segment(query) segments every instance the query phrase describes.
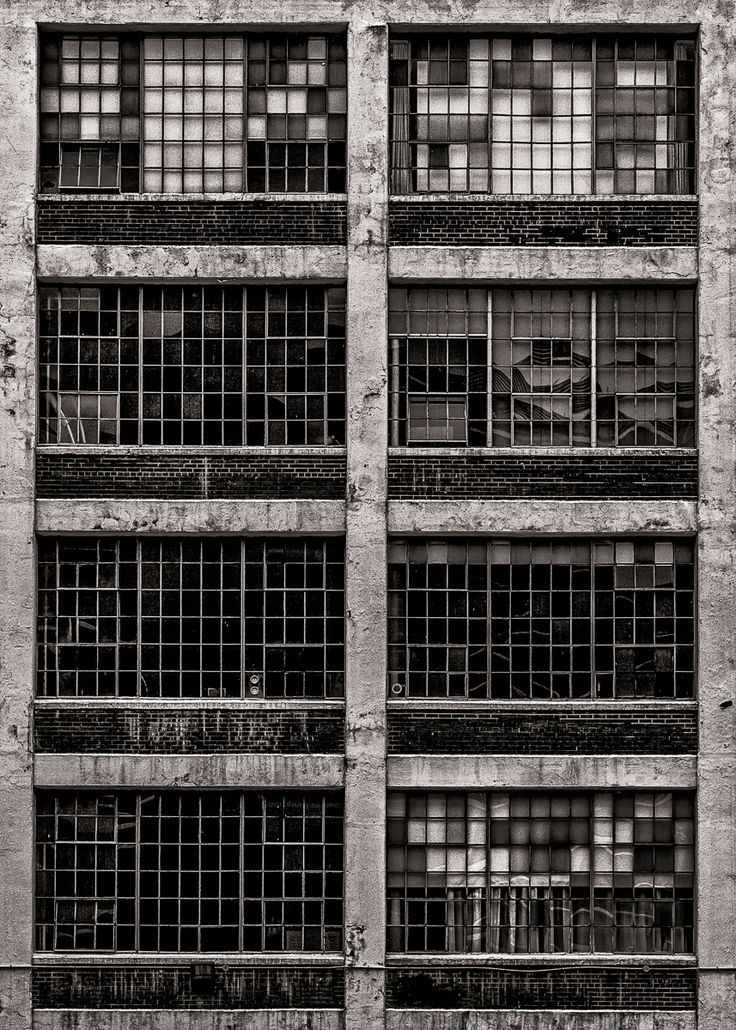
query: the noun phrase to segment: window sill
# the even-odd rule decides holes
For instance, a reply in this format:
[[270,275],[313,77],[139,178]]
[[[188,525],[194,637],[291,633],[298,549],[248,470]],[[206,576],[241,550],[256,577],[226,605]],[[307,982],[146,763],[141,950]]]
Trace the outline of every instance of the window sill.
[[345,961],[342,952],[240,952],[222,953],[200,952],[119,952],[106,950],[93,952],[69,951],[35,952],[32,957],[32,966],[56,966],[60,965],[79,966],[121,965],[128,966],[187,966],[193,963],[209,963],[219,966],[343,966]]
[[43,453],[70,455],[87,455],[162,456],[166,455],[193,456],[251,456],[255,457],[272,456],[286,457],[293,456],[343,456],[347,453],[345,445],[323,446],[325,445],[299,446],[273,445],[269,446],[211,445],[135,445],[103,444],[38,444],[36,450]]
[[315,192],[293,193],[151,193],[134,192],[124,193],[102,191],[89,193],[62,190],[52,193],[37,192],[37,200],[41,202],[73,201],[78,202],[103,201],[112,203],[124,201],[129,202],[146,202],[157,201],[178,202],[197,201],[220,202],[247,202],[254,201],[281,202],[314,201],[335,202],[346,202],[348,196],[344,193],[329,193]]
[[344,699],[336,698],[253,698],[249,697],[231,698],[124,697],[118,696],[74,697],[67,695],[63,697],[46,696],[34,698],[34,705],[51,708],[66,707],[76,709],[106,706],[124,709],[145,709],[155,707],[170,707],[174,709],[249,710],[308,710],[313,708],[343,710],[345,703]]
[[637,968],[650,966],[697,966],[696,954],[675,954],[585,953],[534,953],[528,954],[504,953],[407,953],[387,954],[386,965],[404,967],[449,966],[489,966],[493,967],[554,965],[560,967],[606,967],[613,966]]
[[466,203],[485,203],[496,201],[504,203],[523,202],[589,203],[612,202],[616,203],[625,202],[686,202],[690,203],[699,201],[698,194],[515,194],[507,194],[452,192],[429,193],[390,194],[389,201],[414,202],[436,202],[459,201]]
[[404,711],[413,711],[418,709],[460,711],[481,711],[528,712],[533,710],[550,711],[582,710],[591,712],[601,710],[610,711],[633,710],[645,708],[653,708],[664,711],[698,711],[698,701],[694,699],[638,699],[634,698],[593,700],[587,699],[529,699],[507,700],[450,698],[394,698],[388,697],[387,701],[389,708]]
[[416,444],[418,445],[389,447],[389,456],[401,457],[408,456],[427,456],[458,457],[464,455],[487,458],[512,456],[521,457],[537,456],[541,457],[562,456],[601,456],[605,457],[624,456],[657,457],[669,455],[684,456],[694,456],[698,454],[698,449],[693,447],[637,447],[627,446],[617,447],[603,446],[599,447],[587,446],[553,446],[485,447]]

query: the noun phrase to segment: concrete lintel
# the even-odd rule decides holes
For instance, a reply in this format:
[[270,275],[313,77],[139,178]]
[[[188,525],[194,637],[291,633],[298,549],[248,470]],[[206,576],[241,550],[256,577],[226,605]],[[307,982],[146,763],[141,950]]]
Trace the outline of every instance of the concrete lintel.
[[566,501],[558,499],[514,499],[481,501],[459,500],[428,501],[391,501],[388,506],[389,533],[419,533],[427,535],[441,533],[478,533],[516,535],[557,533],[564,534],[600,534],[603,529],[607,535],[633,533],[662,534],[694,534],[697,529],[696,504],[688,501],[599,501]]
[[405,789],[493,789],[650,789],[694,789],[696,784],[696,758],[687,756],[589,756],[583,755],[563,756],[496,755],[492,756],[407,755],[388,757],[388,787]]
[[562,1030],[696,1030],[696,1013],[689,1011],[632,1011],[610,1010],[599,1011],[529,1010],[497,1011],[481,1010],[386,1010],[386,1030],[511,1030],[549,1030],[553,1027]]
[[40,788],[134,788],[138,789],[219,788],[294,788],[337,789],[343,786],[344,766],[342,757],[331,755],[212,755],[140,755],[118,754],[62,755],[39,754],[35,760],[35,787]]
[[199,533],[246,534],[250,533],[339,534],[345,531],[344,504],[340,501],[292,500],[270,501],[158,501],[130,499],[86,500],[49,499],[36,501],[36,531],[40,533]]
[[342,1012],[337,1010],[291,1010],[283,1009],[261,1010],[127,1010],[35,1009],[33,1017],[33,1030],[342,1030],[345,1021]]
[[154,246],[116,245],[102,246],[46,244],[37,247],[37,277],[49,281],[135,281],[165,279],[208,281],[234,280],[238,281],[301,280],[340,282],[346,280],[346,248],[339,246],[265,246],[243,245]]
[[407,246],[389,248],[389,277],[395,281],[426,283],[431,280],[488,281],[498,282],[559,280],[568,282],[641,281],[695,282],[698,274],[697,249],[687,247],[514,247]]

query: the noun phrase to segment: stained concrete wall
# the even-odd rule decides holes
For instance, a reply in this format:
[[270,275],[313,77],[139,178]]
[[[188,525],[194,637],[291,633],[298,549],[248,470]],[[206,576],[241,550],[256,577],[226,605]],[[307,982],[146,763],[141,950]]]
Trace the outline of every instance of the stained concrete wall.
[[[34,638],[32,453],[34,417],[33,224],[36,24],[142,25],[320,25],[350,28],[348,247],[323,247],[55,247],[38,248],[37,271],[44,278],[251,280],[307,277],[348,283],[348,502],[38,502],[35,512],[39,532],[277,532],[347,533],[348,682],[346,713],[349,743],[343,771],[331,757],[261,762],[234,756],[200,759],[39,756],[36,767],[37,785],[237,786],[247,783],[346,785],[348,1000],[345,1022],[352,1028],[377,1027],[482,1030],[693,1030],[691,1013],[422,1013],[383,1011],[383,824],[386,777],[392,786],[658,786],[699,787],[699,951],[701,964],[699,1030],[728,1026],[736,1009],[736,881],[734,737],[734,708],[720,708],[734,696],[736,503],[733,241],[734,12],[732,3],[643,0],[634,9],[620,0],[521,0],[512,9],[502,0],[284,0],[264,9],[261,0],[172,0],[154,6],[135,0],[0,0],[0,85],[4,111],[0,165],[4,202],[0,233],[3,293],[0,315],[0,488],[3,557],[0,599],[0,869],[0,1030],[31,1030],[27,966],[31,959],[31,768],[28,743]],[[394,533],[699,533],[701,753],[698,760],[649,758],[523,760],[510,755],[492,762],[436,757],[385,761],[385,534]],[[692,248],[395,248],[386,250],[387,156],[386,25],[528,26],[629,24],[634,15],[639,25],[701,26],[701,247]],[[473,502],[386,503],[385,276],[409,283],[439,280],[700,282],[700,400],[701,502]],[[170,1030],[240,1030],[244,1027],[335,1030],[343,1025],[340,1014],[64,1013],[45,1010],[35,1013],[35,1030]]]

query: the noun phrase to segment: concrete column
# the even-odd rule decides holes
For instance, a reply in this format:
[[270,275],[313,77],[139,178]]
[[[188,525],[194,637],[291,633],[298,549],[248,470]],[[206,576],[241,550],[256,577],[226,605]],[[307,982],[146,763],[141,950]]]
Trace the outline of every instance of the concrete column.
[[33,445],[35,417],[35,312],[33,230],[33,195],[35,178],[36,44],[35,26],[6,24],[13,13],[6,5],[0,31],[0,94],[4,97],[3,140],[0,149],[0,181],[4,182],[3,214],[0,223],[0,276],[3,296],[0,308],[0,496],[4,510],[0,526],[0,878],[0,1030],[31,1030],[30,971],[33,925],[33,798],[30,720],[33,693],[35,588],[33,522]]
[[736,750],[733,745],[736,720],[736,459],[734,448],[736,429],[736,295],[734,291],[734,201],[736,197],[732,131],[736,120],[736,84],[733,73],[733,56],[736,34],[731,13],[713,11],[702,21],[700,41],[700,128],[701,154],[699,174],[701,205],[699,328],[700,367],[699,650],[700,745],[698,803],[698,949],[700,973],[698,1030],[712,1030],[732,1024],[736,1005],[736,889]]
[[387,305],[387,261],[386,238],[387,194],[387,26],[355,21],[348,30],[348,298],[347,449],[348,456],[346,545],[347,611],[345,833],[347,994],[346,1030],[376,1030],[384,1024],[383,964],[385,945],[385,829],[386,547],[387,377],[386,373]]

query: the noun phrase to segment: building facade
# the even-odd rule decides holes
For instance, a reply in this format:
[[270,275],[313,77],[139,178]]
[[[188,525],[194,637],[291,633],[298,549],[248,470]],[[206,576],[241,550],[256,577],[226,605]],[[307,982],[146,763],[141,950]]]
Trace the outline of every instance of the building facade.
[[251,3],[27,2],[2,4],[0,77],[4,102],[0,431],[3,563],[0,599],[0,1030],[343,1030],[511,1030],[716,1030],[736,1020],[734,669],[736,661],[736,415],[734,260],[734,7],[669,0],[629,11],[614,3],[362,2]]

